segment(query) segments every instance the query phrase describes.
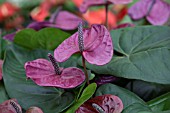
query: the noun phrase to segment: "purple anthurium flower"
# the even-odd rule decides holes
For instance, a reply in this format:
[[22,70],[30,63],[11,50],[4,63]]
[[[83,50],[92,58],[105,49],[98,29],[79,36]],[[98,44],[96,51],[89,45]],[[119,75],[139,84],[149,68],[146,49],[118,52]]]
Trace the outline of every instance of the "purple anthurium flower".
[[50,21],[50,22],[55,24],[55,27],[65,30],[73,30],[77,28],[79,24],[82,20],[82,19],[75,15],[67,11],[60,11],[55,13],[51,16]]
[[109,94],[105,94],[107,95],[98,96],[91,99],[87,101],[77,109],[76,113],[121,113],[123,109],[123,104],[120,98],[116,96]]
[[85,80],[85,76],[82,70],[75,67],[66,68],[64,69],[59,67],[54,58],[54,57],[51,56],[53,55],[49,55],[51,62],[45,59],[39,59],[28,62],[26,62],[24,68],[25,66],[26,74],[27,78],[31,78],[37,85],[44,86],[50,86],[62,88],[73,88],[79,85]]
[[[103,25],[99,25],[95,24],[96,25],[92,25],[91,28],[81,30],[83,31],[83,33],[77,32],[63,42],[55,49],[54,54],[55,59],[59,62],[63,62],[67,60],[72,54],[79,52],[81,52],[83,56],[89,63],[99,65],[103,65],[107,63],[112,59],[113,53],[113,46],[111,37],[109,31]],[[82,34],[82,36],[78,35],[81,34]]]
[[108,83],[114,82],[119,80],[119,78],[111,75],[102,75],[98,76],[98,77],[95,81],[96,84],[98,85],[102,85]]
[[11,100],[7,100],[1,104],[0,105],[0,113],[22,113],[22,111],[21,107],[18,103],[16,99],[9,99]]
[[146,18],[151,24],[156,25],[161,25],[165,24],[168,20],[170,16],[170,4],[169,4],[165,2],[163,1],[165,0],[140,0],[131,7],[128,12],[129,14],[132,18],[132,19],[136,20],[140,19],[144,17],[146,17]]
[[84,0],[81,6],[80,7],[80,11],[83,13],[85,13],[90,6],[104,5],[109,4],[126,4],[132,2],[132,0]]
[[112,29],[117,29],[129,27],[134,27],[135,25],[131,23],[122,23],[124,24],[120,24],[114,28]]

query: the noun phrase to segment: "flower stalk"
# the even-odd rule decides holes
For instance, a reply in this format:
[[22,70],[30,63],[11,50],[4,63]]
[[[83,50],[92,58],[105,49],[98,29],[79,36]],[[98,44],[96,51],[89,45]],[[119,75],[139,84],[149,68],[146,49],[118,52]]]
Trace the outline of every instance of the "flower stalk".
[[105,24],[106,28],[108,28],[108,8],[109,4],[106,4],[105,7],[105,11],[106,15]]
[[84,46],[83,33],[83,27],[82,22],[80,22],[78,28],[78,39],[79,49],[81,53],[82,57],[82,63],[84,68],[84,72],[86,77],[86,81],[88,85],[90,84],[89,81],[89,79],[86,67],[85,60],[84,56],[83,55]]

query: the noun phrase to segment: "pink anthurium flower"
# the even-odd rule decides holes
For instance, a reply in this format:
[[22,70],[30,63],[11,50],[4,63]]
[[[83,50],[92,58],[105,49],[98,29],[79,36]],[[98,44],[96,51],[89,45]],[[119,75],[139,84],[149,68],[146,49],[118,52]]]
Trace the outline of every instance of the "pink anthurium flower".
[[25,66],[26,74],[27,78],[31,78],[37,85],[42,86],[50,86],[62,88],[73,88],[79,85],[85,80],[85,76],[82,70],[74,67],[67,68],[63,69],[64,68],[59,68],[58,64],[56,64],[55,58],[51,56],[53,55],[49,55],[51,62],[45,59],[39,59],[28,62],[26,62],[24,68]]
[[16,99],[11,99],[9,100],[8,100],[4,102],[1,104],[0,105],[0,113],[22,113],[22,111],[21,107],[18,103]]
[[165,24],[168,20],[170,16],[170,4],[169,4],[163,0],[140,0],[131,7],[128,12],[132,19],[136,20],[140,19],[144,17],[146,17],[146,18],[151,24],[156,25],[161,25]]
[[4,61],[0,60],[0,80],[2,80],[2,68],[3,62]]
[[103,65],[107,63],[112,59],[113,51],[113,46],[111,37],[109,31],[103,25],[99,25],[95,24],[96,25],[92,25],[91,28],[84,29],[81,31],[77,32],[63,42],[55,49],[54,54],[55,59],[59,62],[63,62],[67,60],[72,54],[79,52],[81,52],[83,56],[89,63],[99,65]]
[[121,113],[123,109],[123,104],[120,98],[116,96],[109,94],[105,94],[107,95],[98,96],[91,99],[87,101],[82,105],[80,106],[76,112],[77,113]]
[[80,7],[80,11],[83,13],[85,13],[90,6],[104,5],[109,4],[126,4],[132,2],[132,0],[84,0]]
[[77,28],[79,24],[82,20],[82,19],[75,15],[67,11],[57,11],[59,12],[55,12],[51,17],[49,21],[52,23],[54,23],[54,26],[61,29],[68,30],[72,30]]

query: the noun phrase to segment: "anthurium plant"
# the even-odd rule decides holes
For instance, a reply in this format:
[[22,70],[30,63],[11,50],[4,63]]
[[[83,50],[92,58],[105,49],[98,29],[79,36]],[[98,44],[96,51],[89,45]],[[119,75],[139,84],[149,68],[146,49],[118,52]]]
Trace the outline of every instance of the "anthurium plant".
[[[0,113],[169,113],[170,111],[170,29],[169,25],[170,13],[170,4],[169,0],[44,0],[32,1],[31,3],[26,0],[7,1],[0,1],[0,27],[1,25],[0,34]],[[15,8],[8,8],[10,6]]]

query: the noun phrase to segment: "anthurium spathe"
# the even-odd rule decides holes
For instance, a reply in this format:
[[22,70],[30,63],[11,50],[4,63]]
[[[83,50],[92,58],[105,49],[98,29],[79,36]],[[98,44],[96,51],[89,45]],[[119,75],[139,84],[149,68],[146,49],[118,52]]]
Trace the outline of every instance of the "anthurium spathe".
[[82,105],[79,108],[76,112],[77,113],[121,113],[121,112],[123,109],[123,104],[120,98],[116,96],[108,94],[106,95],[98,96],[91,99],[87,101]]
[[[95,24],[90,27],[92,28],[83,29],[83,49],[82,54],[83,56],[89,63],[99,65],[103,65],[107,63],[111,60],[113,53],[113,46],[111,37],[109,31],[104,27],[106,26],[100,25]],[[77,32],[63,42],[55,49],[54,54],[55,59],[59,62],[63,62],[67,60],[72,54],[79,52],[81,52],[79,48],[79,32]]]
[[132,0],[84,0],[80,7],[80,11],[84,13],[85,13],[90,6],[102,5],[111,4],[126,4],[132,2]]
[[129,10],[129,12],[128,12],[132,19],[136,20],[140,19],[144,17],[146,17],[146,18],[151,24],[156,25],[161,25],[165,24],[168,20],[170,16],[170,4],[169,4],[163,0],[141,0],[139,1],[132,6]]
[[59,12],[55,12],[51,17],[49,21],[54,24],[55,27],[66,30],[72,30],[77,28],[79,24],[80,21],[81,23],[82,19],[75,15],[67,11],[57,11]]
[[22,113],[22,111],[21,107],[18,103],[16,99],[11,99],[9,100],[8,100],[4,102],[1,104],[0,105],[0,113]]
[[25,66],[26,74],[27,78],[31,78],[37,85],[44,86],[50,86],[62,88],[73,88],[79,85],[85,80],[85,76],[82,70],[75,67],[65,68],[66,69],[57,67],[56,63],[53,58],[51,63],[48,60],[44,59],[37,59],[32,61],[26,62],[24,68]]

